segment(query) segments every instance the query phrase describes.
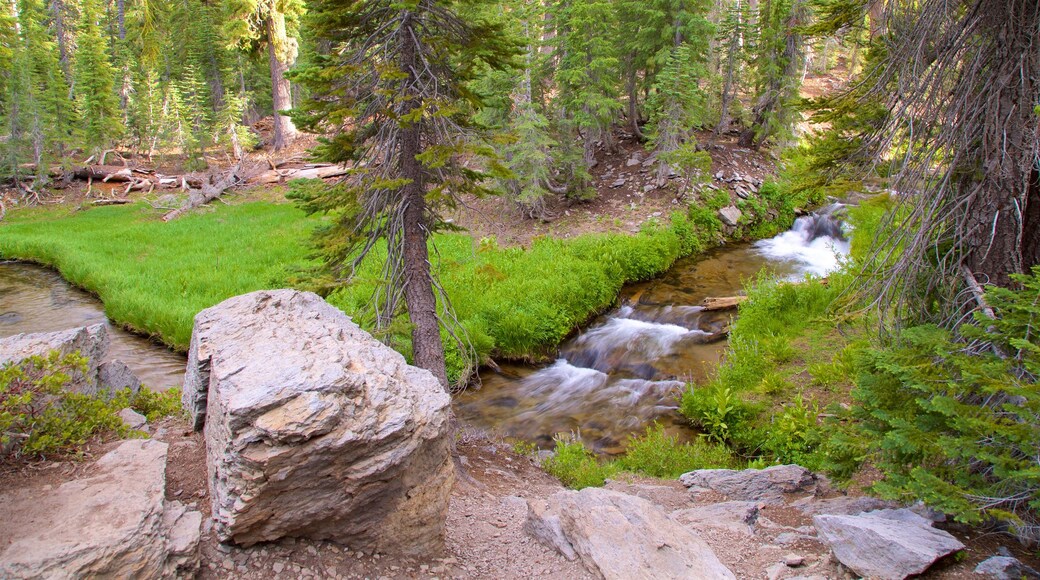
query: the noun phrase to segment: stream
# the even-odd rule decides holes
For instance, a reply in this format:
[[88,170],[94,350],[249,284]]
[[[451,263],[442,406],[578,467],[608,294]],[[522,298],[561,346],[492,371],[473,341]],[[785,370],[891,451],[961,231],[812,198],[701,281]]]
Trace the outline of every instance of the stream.
[[[745,282],[766,268],[777,275],[799,280],[807,273],[823,275],[835,269],[848,250],[835,204],[812,215],[799,218],[792,229],[776,237],[751,244],[725,246],[678,262],[658,279],[624,287],[620,302],[621,306],[593,320],[589,326],[561,345],[557,361],[547,366],[503,364],[497,372],[485,369],[481,373],[482,387],[456,396],[455,409],[464,424],[536,443],[541,448],[551,448],[556,433],[575,432],[596,452],[610,454],[621,452],[625,438],[657,420],[671,433],[687,438],[693,435],[678,413],[678,397],[687,381],[704,382],[726,349],[726,332],[735,311],[707,312],[697,305],[705,298],[737,295]],[[46,332],[99,323],[108,323],[111,342],[107,358],[123,360],[147,386],[162,390],[182,383],[186,359],[159,344],[116,327],[106,319],[99,299],[68,284],[52,270],[21,262],[0,262],[0,338],[24,332]]]

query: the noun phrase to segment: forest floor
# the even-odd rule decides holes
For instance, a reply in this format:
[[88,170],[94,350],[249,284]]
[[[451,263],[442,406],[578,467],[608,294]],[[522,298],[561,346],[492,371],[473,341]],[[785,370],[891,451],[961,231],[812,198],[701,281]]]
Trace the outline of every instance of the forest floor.
[[[199,579],[239,578],[256,579],[298,578],[361,579],[495,579],[534,578],[577,580],[594,577],[577,562],[570,562],[526,533],[527,501],[541,501],[565,488],[544,472],[531,457],[519,455],[508,445],[477,431],[465,430],[459,436],[458,450],[464,474],[456,478],[446,519],[444,553],[421,559],[400,559],[373,552],[352,551],[349,546],[326,542],[290,538],[245,548],[217,542],[211,529],[204,524]],[[837,563],[828,549],[814,537],[811,518],[793,504],[762,507],[754,526],[746,529],[722,522],[718,525],[697,525],[696,531],[738,579],[818,578],[848,580],[855,577]],[[203,512],[204,523],[209,514],[205,445],[200,433],[192,432],[184,419],[165,419],[154,426],[153,437],[168,443],[166,497]],[[988,535],[957,526],[944,526],[967,546],[960,556],[939,562],[920,578],[960,580],[974,578],[973,568],[1003,545],[1029,566],[1040,566],[1036,558],[1006,537]],[[715,493],[692,497],[679,482],[622,474],[605,487],[644,498],[666,512],[726,501]],[[36,463],[16,471],[0,469],[0,485],[5,489],[23,489],[54,485],[91,473],[91,461],[61,459]],[[94,443],[88,457],[101,456],[117,443]],[[793,568],[783,563],[792,554],[805,562]],[[828,489],[822,497],[838,497],[842,493]]]

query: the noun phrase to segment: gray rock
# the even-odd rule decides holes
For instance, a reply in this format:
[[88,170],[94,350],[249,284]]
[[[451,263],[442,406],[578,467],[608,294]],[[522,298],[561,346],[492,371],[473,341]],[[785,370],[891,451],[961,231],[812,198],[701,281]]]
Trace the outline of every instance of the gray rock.
[[922,573],[940,558],[964,548],[963,544],[946,532],[933,528],[930,521],[906,509],[894,510],[881,510],[852,516],[834,515],[817,515],[812,519],[822,541],[830,547],[840,562],[861,576],[881,580],[901,580],[909,576]]
[[626,165],[627,167],[631,167],[642,164],[642,159],[639,154],[635,154],[627,160]]
[[754,526],[759,514],[759,508],[757,502],[747,501],[729,501],[673,511],[671,515],[672,519],[695,529],[706,527],[721,528],[747,535],[753,534]]
[[120,411],[118,415],[129,429],[140,430],[144,428],[147,424],[147,418],[143,415],[130,408],[125,408]]
[[167,444],[152,440],[128,440],[97,460],[91,477],[66,482],[56,489],[27,489],[0,495],[0,513],[4,514],[4,526],[0,526],[0,578],[73,578],[96,577],[125,578],[159,578],[192,577],[198,569],[201,513],[186,509],[181,503],[164,501]]
[[312,293],[278,290],[256,292],[230,299],[196,315],[184,392],[184,404],[205,427],[210,494],[217,538],[247,546],[288,536],[341,542],[359,550],[404,555],[424,555],[442,550],[444,525],[454,473],[450,459],[449,397],[430,372],[406,365],[404,358],[360,329],[348,317]]
[[720,180],[724,180],[725,178],[725,174],[724,172],[720,170],[714,175],[715,179]]
[[671,519],[658,507],[644,499],[618,492],[599,488],[588,488],[578,491],[562,491],[551,496],[546,505],[530,502],[526,529],[539,540],[567,555],[572,551],[593,574],[606,579],[735,578],[700,537]]
[[733,227],[737,226],[742,215],[741,211],[736,206],[728,206],[718,210],[718,216],[720,219],[726,226]]
[[808,498],[803,502],[795,502],[795,507],[804,514],[809,516],[818,515],[856,515],[861,513],[883,509],[898,508],[897,502],[887,501],[868,496],[850,497],[844,496],[819,500],[814,498]]
[[98,370],[108,346],[109,340],[106,326],[102,323],[90,326],[46,333],[18,334],[0,340],[0,365],[11,362],[17,363],[32,356],[45,356],[55,349],[65,355],[77,352],[87,359],[87,373],[74,372],[70,374],[69,389],[76,392],[91,394],[98,392]]
[[751,469],[740,471],[722,469],[700,470],[687,473],[680,477],[680,481],[694,492],[712,490],[722,494],[733,500],[750,501],[759,501],[774,504],[783,503],[790,494],[812,494],[816,492],[817,479],[813,473],[799,465],[781,465],[759,470]]
[[619,188],[625,185],[627,179],[623,178],[619,178],[612,182],[610,186],[612,188]]
[[978,564],[974,570],[975,574],[995,580],[1033,580],[1040,579],[1040,573],[1024,564],[1016,558],[1005,556],[993,556]]
[[742,186],[737,186],[734,191],[738,197],[745,200],[750,198],[750,193]]
[[122,361],[118,359],[101,363],[98,369],[98,382],[101,387],[112,393],[125,389],[130,389],[131,392],[135,394],[139,392],[142,385],[140,380],[128,366]]

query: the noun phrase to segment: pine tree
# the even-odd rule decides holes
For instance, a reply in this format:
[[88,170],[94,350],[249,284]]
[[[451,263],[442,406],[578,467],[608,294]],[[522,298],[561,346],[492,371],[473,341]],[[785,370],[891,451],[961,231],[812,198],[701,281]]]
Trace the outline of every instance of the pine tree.
[[279,112],[293,109],[289,79],[285,75],[298,55],[297,27],[299,18],[305,11],[302,0],[225,0],[225,8],[227,15],[225,34],[233,43],[245,48],[252,47],[260,40],[268,53],[274,113],[274,134],[273,149],[278,150],[289,144],[296,137],[296,129],[290,117]]
[[619,59],[616,38],[616,13],[611,2],[604,0],[558,0],[551,10],[556,34],[556,79],[559,90],[559,102],[565,117],[580,135],[583,146],[583,160],[586,168],[591,168],[595,161],[595,143],[600,140],[609,145],[612,141],[611,127],[620,109],[618,94]]
[[377,326],[386,328],[404,301],[412,326],[413,363],[432,372],[447,389],[444,349],[440,338],[438,308],[427,245],[430,234],[444,224],[438,213],[461,195],[486,193],[482,183],[488,176],[472,168],[474,160],[490,155],[489,147],[479,145],[470,122],[476,98],[466,87],[482,66],[503,67],[514,49],[504,44],[501,26],[479,19],[461,20],[455,10],[473,5],[475,0],[447,4],[431,0],[316,0],[308,19],[314,38],[330,47],[297,75],[313,94],[295,116],[304,128],[333,132],[317,151],[327,159],[355,167],[342,185],[301,194],[308,212],[333,212],[334,222],[317,235],[327,268],[338,281],[345,281],[381,238],[387,243],[383,288],[374,299]]
[[95,0],[84,0],[75,57],[76,102],[81,120],[81,142],[88,152],[95,154],[113,147],[123,135],[124,125],[116,90],[116,72],[109,58],[109,43],[102,33],[101,20],[102,11]]
[[803,39],[801,27],[809,21],[807,0],[765,0],[762,4],[759,17],[760,27],[755,64],[756,73],[758,78],[756,102],[753,112],[752,124],[742,132],[739,141],[740,146],[756,148],[769,139],[785,139],[791,130],[795,115],[795,102],[801,82]]

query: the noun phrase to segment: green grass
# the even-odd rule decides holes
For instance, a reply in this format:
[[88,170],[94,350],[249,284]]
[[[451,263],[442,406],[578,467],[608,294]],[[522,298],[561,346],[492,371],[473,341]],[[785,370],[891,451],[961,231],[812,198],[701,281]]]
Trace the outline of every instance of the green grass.
[[[213,208],[163,224],[159,212],[144,204],[77,211],[62,209],[13,212],[0,229],[0,256],[34,261],[57,268],[67,280],[100,296],[111,319],[150,335],[179,350],[188,348],[194,314],[231,296],[257,290],[289,286],[312,263],[308,258],[309,235],[321,218],[307,217],[292,205],[255,202]],[[490,238],[479,242],[460,234],[436,235],[434,265],[461,322],[480,355],[520,359],[540,359],[591,316],[611,306],[623,284],[650,278],[668,269],[677,258],[719,242],[718,226],[711,209],[693,208],[687,213],[676,212],[667,224],[647,224],[638,235],[596,234],[565,240],[539,237],[530,248],[501,248]],[[377,283],[384,250],[377,249],[360,269],[354,283],[331,294],[328,301],[360,320]],[[450,371],[457,376],[463,364],[456,350],[449,352]],[[396,346],[408,354],[407,328],[399,328]]]

